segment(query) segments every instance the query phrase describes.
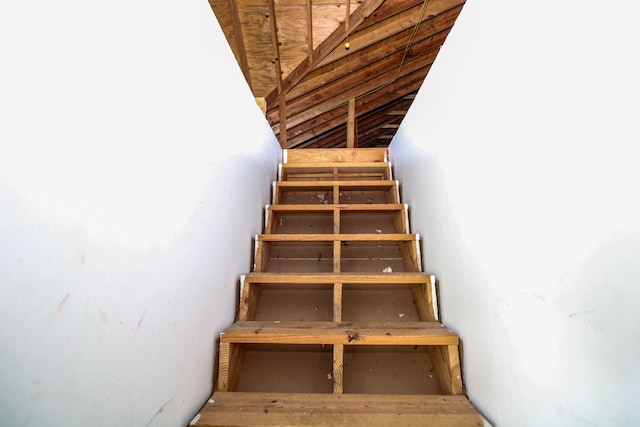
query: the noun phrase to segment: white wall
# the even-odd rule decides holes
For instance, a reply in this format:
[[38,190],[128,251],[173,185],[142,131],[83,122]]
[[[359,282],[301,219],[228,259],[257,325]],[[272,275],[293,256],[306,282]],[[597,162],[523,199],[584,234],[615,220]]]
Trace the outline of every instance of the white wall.
[[464,378],[470,398],[496,426],[624,426],[640,424],[640,409],[637,396],[640,391],[640,309],[640,132],[638,128],[640,65],[637,57],[640,28],[635,22],[640,8],[629,2],[564,1],[545,4],[507,0],[468,1],[390,149],[405,201],[410,204],[413,230],[422,234],[425,267],[439,277],[441,311],[444,322],[462,337]]
[[1,2],[0,6],[0,330],[0,426],[185,426],[211,393],[215,344],[219,332],[234,320],[238,276],[251,270],[252,236],[261,229],[263,205],[267,203],[280,149],[245,83],[206,0],[114,1],[100,3],[75,0],[52,1]]

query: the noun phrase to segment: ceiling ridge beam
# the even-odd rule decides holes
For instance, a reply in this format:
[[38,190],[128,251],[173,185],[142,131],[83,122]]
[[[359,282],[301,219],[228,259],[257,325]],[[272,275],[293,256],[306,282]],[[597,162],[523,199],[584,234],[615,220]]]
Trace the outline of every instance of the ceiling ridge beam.
[[[362,4],[351,14],[349,21],[349,32],[346,31],[346,22],[342,22],[335,31],[331,34],[312,52],[311,57],[302,61],[283,81],[282,86],[282,90],[285,94],[312,70],[343,41],[348,34],[356,30],[361,23],[372,13],[383,4],[385,0],[364,0]],[[279,94],[276,87],[266,98],[268,106],[274,105],[278,98]]]

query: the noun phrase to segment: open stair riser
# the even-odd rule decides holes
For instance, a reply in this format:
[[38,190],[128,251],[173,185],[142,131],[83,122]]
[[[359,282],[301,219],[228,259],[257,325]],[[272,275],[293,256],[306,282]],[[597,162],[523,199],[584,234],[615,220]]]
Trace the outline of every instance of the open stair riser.
[[[193,425],[202,426],[251,426],[255,425],[272,426],[350,426],[367,427],[375,425],[411,427],[479,427],[483,425],[478,413],[464,396],[411,395],[329,394],[307,393],[281,393],[277,394],[265,393],[218,392],[215,396],[215,402],[206,407]],[[220,408],[216,411],[210,410],[215,407]]]
[[273,186],[273,193],[272,204],[292,204],[296,205],[311,204],[325,205],[332,204],[400,204],[399,184],[396,180],[380,181],[328,181],[324,182],[314,181],[302,181],[298,182],[280,181],[275,182]]
[[[415,321],[432,322],[438,320],[437,297],[435,282],[435,276],[419,273],[369,274],[283,274],[255,273],[241,277],[240,304],[238,321],[257,320],[283,321],[299,320],[305,313],[295,305],[306,300],[300,296],[292,300],[291,306],[285,306],[287,302],[286,295],[295,294],[305,296],[310,295],[310,299],[306,305],[315,309],[311,312],[307,311],[306,316],[307,321],[333,320],[334,322],[349,321]],[[369,310],[354,310],[351,301],[356,300],[363,301],[364,305],[375,306],[376,299],[372,298],[381,292],[386,299],[388,291],[395,291],[395,299],[401,291],[400,298],[412,300],[406,306],[415,305],[416,312],[414,316],[390,308],[383,311],[379,309],[374,314]],[[260,298],[275,301],[268,306],[282,305],[282,310],[262,311],[258,312]],[[331,309],[329,314],[317,307],[317,300],[324,300]]]
[[378,162],[364,163],[329,163],[289,164],[281,164],[278,169],[278,181],[330,181],[379,180],[391,180],[391,164],[386,162],[382,163]]
[[297,272],[329,273],[352,272],[368,273],[421,272],[419,235],[407,234],[272,234],[255,236],[254,272],[286,273]]
[[405,204],[376,205],[370,204],[314,204],[309,205],[267,205],[265,209],[265,234],[398,234],[409,233],[408,208]]

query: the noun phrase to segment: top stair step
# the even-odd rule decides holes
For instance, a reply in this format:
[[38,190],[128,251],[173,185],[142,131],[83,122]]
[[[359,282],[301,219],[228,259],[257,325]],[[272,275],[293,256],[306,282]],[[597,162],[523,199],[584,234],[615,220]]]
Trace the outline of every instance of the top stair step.
[[338,148],[336,149],[297,149],[291,150],[287,149],[283,150],[283,163],[334,163],[367,162],[388,162],[388,150],[385,148],[356,148],[352,149],[346,148]]
[[434,345],[438,346],[459,345],[459,339],[456,334],[438,322],[304,322],[238,321],[220,334],[220,342],[225,343],[285,344],[366,345]]
[[307,163],[285,163],[279,165],[278,176],[278,181],[329,181],[362,180],[390,180],[392,176],[391,167],[390,163],[386,162],[333,162],[329,163],[321,162],[309,162]]

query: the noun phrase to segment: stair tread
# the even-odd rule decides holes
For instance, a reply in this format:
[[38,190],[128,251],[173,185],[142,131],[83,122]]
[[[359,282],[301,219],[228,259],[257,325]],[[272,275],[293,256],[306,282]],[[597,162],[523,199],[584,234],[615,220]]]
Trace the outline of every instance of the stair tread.
[[395,186],[399,182],[396,180],[330,180],[326,181],[277,181],[276,184],[281,187],[318,188],[326,188],[335,186],[346,187],[388,187]]
[[321,426],[360,426],[387,425],[444,427],[453,426],[483,426],[482,420],[479,414],[465,396],[421,395],[291,393],[258,393],[224,392],[216,391],[191,424],[200,427],[227,426]]
[[221,342],[245,343],[330,344],[363,345],[458,345],[459,339],[457,335],[439,322],[295,322],[261,321],[237,321],[220,335]]
[[379,283],[429,283],[434,276],[424,273],[419,272],[383,273],[281,273],[259,273],[250,273],[244,276],[245,280],[255,283]]
[[268,205],[267,208],[275,211],[292,212],[322,211],[345,210],[358,212],[359,211],[367,212],[371,211],[375,212],[380,211],[400,211],[406,208],[406,204],[346,204],[342,203],[343,204],[278,204]]
[[290,164],[329,162],[343,163],[346,162],[384,162],[388,160],[388,150],[385,148],[341,148],[331,149],[323,148],[321,149],[306,149],[302,150],[296,149],[287,149],[283,150],[283,163]]
[[389,233],[363,234],[359,233],[349,234],[331,234],[328,233],[324,234],[258,234],[258,240],[267,241],[340,241],[413,241],[419,239],[419,234],[399,233]]
[[338,167],[341,168],[361,168],[365,169],[370,168],[376,168],[383,169],[389,166],[389,162],[376,161],[348,162],[316,161],[318,162],[298,163],[281,163],[282,168],[297,169],[318,169]]
[[320,181],[329,180],[362,180],[366,179],[373,180],[389,180],[392,174],[389,162],[337,163],[334,162],[324,163],[320,163],[297,164],[281,164],[279,170],[278,181],[295,181],[316,180]]

